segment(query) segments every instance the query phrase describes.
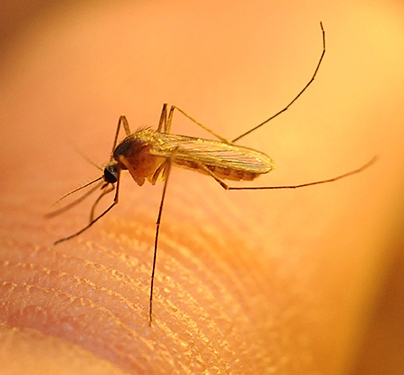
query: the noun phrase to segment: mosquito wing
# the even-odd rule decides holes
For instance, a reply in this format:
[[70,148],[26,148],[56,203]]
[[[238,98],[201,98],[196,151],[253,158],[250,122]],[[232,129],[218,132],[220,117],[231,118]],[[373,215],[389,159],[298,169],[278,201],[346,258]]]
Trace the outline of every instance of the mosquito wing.
[[197,138],[180,135],[155,132],[156,139],[150,151],[151,154],[168,158],[172,157],[173,163],[178,166],[196,169],[202,165],[211,169],[216,168],[238,172],[245,172],[250,174],[257,175],[268,173],[273,167],[272,161],[266,154],[246,147],[225,143],[220,141]]

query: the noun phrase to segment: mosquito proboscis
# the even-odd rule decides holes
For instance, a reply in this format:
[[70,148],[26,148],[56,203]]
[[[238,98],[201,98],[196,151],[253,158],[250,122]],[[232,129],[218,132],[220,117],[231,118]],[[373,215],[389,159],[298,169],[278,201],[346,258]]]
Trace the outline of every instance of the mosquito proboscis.
[[[101,185],[102,192],[93,204],[88,225],[72,235],[58,240],[55,244],[66,241],[79,235],[88,229],[96,222],[108,213],[118,202],[121,171],[128,170],[135,182],[141,187],[147,179],[153,185],[160,180],[164,182],[156,224],[150,287],[149,310],[149,325],[153,319],[153,295],[160,227],[167,187],[172,166],[190,169],[210,176],[215,180],[226,190],[256,190],[293,189],[327,183],[336,181],[358,173],[369,167],[375,161],[375,157],[360,168],[332,178],[296,185],[252,187],[235,187],[227,185],[223,180],[243,181],[251,181],[263,174],[270,172],[273,168],[272,161],[266,154],[251,148],[235,145],[234,143],[254,131],[266,124],[287,110],[307,89],[315,79],[326,52],[325,33],[322,23],[320,23],[322,34],[322,52],[312,76],[308,82],[286,107],[256,126],[230,141],[219,135],[196,120],[181,109],[173,105],[169,110],[167,104],[163,105],[157,130],[147,129],[140,129],[132,133],[125,115],[120,116],[109,161],[105,168],[102,176],[66,194],[62,199],[98,181],[97,187]],[[212,140],[179,135],[170,133],[174,111],[177,111],[218,139]],[[100,214],[95,216],[95,209],[101,198],[115,190],[114,201]],[[125,132],[125,138],[118,143],[119,134],[122,126]]]

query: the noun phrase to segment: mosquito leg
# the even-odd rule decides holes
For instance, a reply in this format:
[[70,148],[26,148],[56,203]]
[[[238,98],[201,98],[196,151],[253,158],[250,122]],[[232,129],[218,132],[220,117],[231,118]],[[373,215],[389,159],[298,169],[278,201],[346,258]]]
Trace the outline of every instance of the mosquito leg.
[[180,112],[186,117],[199,126],[223,142],[229,144],[233,143],[256,130],[281,114],[289,109],[294,103],[306,90],[311,84],[314,80],[317,74],[323,59],[326,51],[325,36],[325,32],[322,24],[320,21],[321,32],[322,30],[323,49],[316,67],[314,72],[310,80],[304,87],[294,98],[286,107],[279,111],[275,114],[256,126],[232,140],[229,140],[221,136],[215,132],[198,121],[181,109],[175,105],[171,106],[167,119],[166,114],[166,104],[164,104],[162,113],[160,119],[158,131],[165,125],[165,132],[169,133],[171,128],[172,121],[173,115],[175,109]]
[[113,154],[117,144],[119,133],[121,126],[123,126],[125,131],[126,136],[131,134],[131,133],[128,121],[125,115],[121,115],[119,118],[119,119],[116,132],[114,139],[113,145],[111,153],[110,161],[114,160],[113,159]]
[[306,90],[311,84],[314,80],[317,74],[321,64],[326,51],[325,32],[322,24],[320,21],[321,32],[322,30],[323,49],[321,55],[314,72],[310,80],[292,101],[284,108],[275,114],[256,126],[244,133],[232,140],[233,143],[239,140],[245,136],[251,133],[267,123],[281,114],[289,109],[293,104]]
[[67,237],[58,240],[53,244],[55,245],[60,243],[71,239],[79,235],[88,229],[96,222],[112,209],[112,208],[118,203],[114,201],[104,212],[90,222],[89,224],[79,231]]
[[[79,235],[88,229],[101,218],[107,214],[114,206],[118,204],[119,187],[120,179],[118,175],[116,190],[113,202],[112,203],[108,208],[95,218],[86,226],[77,232],[67,237],[58,240],[53,244],[55,245],[62,242],[69,240]],[[106,194],[102,193],[101,196],[102,196]]]
[[219,183],[222,188],[226,190],[229,190],[229,186],[218,177],[216,176],[214,172],[210,170],[207,166],[194,160],[194,161],[198,166],[199,168],[203,170],[212,177],[215,181]]
[[172,105],[170,109],[167,121],[167,132],[169,132],[171,128],[172,121],[173,115],[175,109],[181,113],[186,117],[199,126],[223,142],[228,144],[233,142],[221,136],[215,132],[199,122],[184,111],[178,107],[174,105]]
[[328,179],[301,184],[295,185],[274,186],[264,187],[227,187],[227,190],[265,190],[286,189],[295,189],[310,186],[322,184],[336,181],[350,176],[359,173],[363,171],[369,167],[374,164],[377,159],[376,155],[369,161],[365,164],[359,168],[338,176]]
[[158,244],[159,238],[160,226],[165,198],[166,192],[167,187],[171,169],[171,161],[169,158],[167,161],[164,185],[158,215],[156,222],[156,226],[154,246],[153,260],[152,267],[150,287],[149,311],[149,327],[152,323],[153,299],[154,279],[155,275],[157,256]]
[[171,123],[170,122],[168,129],[167,126],[168,126],[167,119],[167,103],[164,103],[163,106],[161,113],[158,127],[157,132],[169,133],[171,125]]
[[[99,196],[95,201],[92,206],[90,214],[90,222],[92,222],[94,218],[94,215],[96,207],[100,201],[103,197],[111,192],[115,189],[115,186],[112,184],[106,184],[108,185],[104,185],[105,189]],[[111,186],[108,186],[109,185]]]
[[264,187],[235,187],[229,186],[219,178],[206,166],[202,164],[198,164],[199,167],[204,170],[215,179],[215,181],[219,183],[221,187],[227,190],[257,190],[294,189],[310,186],[332,182],[339,180],[358,173],[362,172],[376,162],[377,158],[376,156],[369,161],[365,164],[359,168],[338,176],[328,179],[301,184],[295,185],[268,186]]

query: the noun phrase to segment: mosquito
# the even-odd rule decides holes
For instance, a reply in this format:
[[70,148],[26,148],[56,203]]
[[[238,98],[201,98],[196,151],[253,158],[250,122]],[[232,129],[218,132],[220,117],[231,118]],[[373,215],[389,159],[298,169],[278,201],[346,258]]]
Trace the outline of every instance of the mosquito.
[[[224,180],[243,181],[251,181],[263,174],[269,173],[273,168],[273,164],[269,156],[262,152],[234,144],[239,140],[266,124],[290,108],[293,104],[307,89],[315,79],[326,52],[325,33],[322,23],[320,22],[322,37],[322,52],[311,79],[286,107],[251,129],[231,140],[227,140],[199,122],[177,106],[172,105],[168,111],[168,104],[163,105],[157,130],[147,129],[142,129],[132,132],[127,119],[124,115],[120,116],[109,161],[105,167],[102,176],[66,194],[59,201],[80,190],[98,182],[96,186],[101,188],[101,193],[92,206],[89,223],[79,231],[67,237],[57,240],[55,244],[72,239],[85,231],[109,212],[118,203],[121,172],[127,169],[136,183],[141,187],[147,179],[153,186],[158,181],[164,181],[163,189],[156,222],[150,286],[148,319],[150,327],[153,320],[153,296],[159,238],[164,202],[172,166],[189,169],[212,177],[224,190],[256,190],[293,189],[327,183],[336,181],[358,173],[367,168],[374,162],[375,158],[356,170],[328,179],[296,185],[252,187],[235,187],[227,185]],[[175,110],[179,112],[193,122],[218,139],[216,140],[205,139],[170,133]],[[96,217],[95,210],[101,198],[115,190],[115,194],[112,203],[100,214]],[[121,127],[125,133],[125,138],[118,144],[118,140]]]

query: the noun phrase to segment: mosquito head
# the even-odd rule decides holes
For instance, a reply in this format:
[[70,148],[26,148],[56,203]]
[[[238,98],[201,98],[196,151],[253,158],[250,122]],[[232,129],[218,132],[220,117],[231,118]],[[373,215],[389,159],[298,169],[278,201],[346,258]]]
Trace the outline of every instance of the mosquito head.
[[108,163],[104,169],[104,180],[109,183],[116,183],[118,178],[118,163],[115,161],[111,161],[113,162]]

